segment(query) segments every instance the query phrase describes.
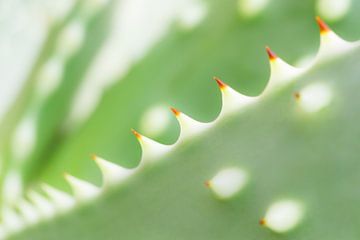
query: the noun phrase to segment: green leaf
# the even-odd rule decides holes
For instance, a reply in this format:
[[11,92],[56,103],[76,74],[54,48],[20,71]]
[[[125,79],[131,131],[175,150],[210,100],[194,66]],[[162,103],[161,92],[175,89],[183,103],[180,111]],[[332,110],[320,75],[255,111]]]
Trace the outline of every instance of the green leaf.
[[[113,239],[121,237],[127,239],[274,239],[303,239],[312,238],[341,239],[358,239],[358,208],[359,194],[354,189],[354,183],[360,180],[357,165],[357,137],[360,133],[356,123],[360,120],[360,113],[357,109],[359,81],[358,80],[359,48],[347,55],[332,61],[313,66],[294,82],[263,96],[257,103],[234,115],[226,118],[216,126],[197,138],[187,141],[180,145],[172,152],[164,156],[158,164],[151,164],[140,171],[125,184],[114,188],[95,201],[76,210],[25,232],[14,239],[58,239],[77,237],[83,239]],[[304,205],[304,218],[291,232],[276,233],[258,224],[259,219],[263,217],[269,207],[279,199],[294,199]],[[220,170],[229,167],[238,167],[244,169],[250,178],[245,188],[234,197],[227,200],[217,200],[202,183],[211,178]],[[331,89],[330,102],[317,112],[307,112],[294,97],[294,93],[299,92],[300,97],[307,97],[305,89],[320,83]],[[318,90],[318,94],[309,97],[317,102],[322,92]]]
[[[144,113],[153,107],[160,106],[164,109],[171,106],[189,114],[196,119],[211,120],[216,116],[220,107],[217,89],[214,84],[209,84],[213,76],[218,76],[243,93],[254,96],[259,94],[266,84],[269,70],[264,47],[269,44],[283,59],[293,62],[305,55],[314,53],[318,47],[319,35],[317,27],[314,23],[314,3],[310,1],[291,2],[282,0],[272,1],[257,18],[248,19],[238,13],[237,1],[211,1],[207,18],[192,31],[182,31],[174,25],[173,29],[165,39],[144,59],[132,69],[126,77],[122,79],[107,92],[96,111],[80,130],[71,135],[66,142],[58,147],[51,159],[51,164],[44,170],[42,180],[63,187],[65,182],[59,177],[65,171],[87,179],[100,183],[101,179],[97,169],[89,159],[89,155],[94,153],[128,167],[136,166],[140,155],[138,145],[129,130],[133,127],[146,135],[147,129],[142,128]],[[166,143],[175,142],[178,132],[174,118],[163,133],[151,137]],[[355,15],[350,15],[337,27],[344,30],[352,22]],[[351,39],[359,34],[352,29],[345,34]]]

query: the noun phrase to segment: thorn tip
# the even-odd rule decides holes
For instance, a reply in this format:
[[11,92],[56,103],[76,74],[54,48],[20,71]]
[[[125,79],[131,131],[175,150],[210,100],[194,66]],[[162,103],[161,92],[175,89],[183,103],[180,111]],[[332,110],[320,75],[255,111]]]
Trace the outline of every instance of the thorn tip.
[[206,180],[204,183],[205,187],[210,188],[211,184],[210,180]]
[[221,80],[217,77],[213,77],[213,78],[217,83],[219,87],[221,90],[225,89],[227,85]]
[[316,20],[318,25],[320,29],[320,34],[323,34],[329,32],[330,30],[329,26],[318,16],[317,15]]
[[137,130],[131,129],[132,133],[134,134],[137,139],[141,139],[141,135],[136,131]]
[[262,226],[266,225],[266,220],[263,218],[262,217],[259,221],[259,224]]
[[296,101],[300,100],[301,96],[300,92],[296,92],[293,94]]
[[270,61],[273,61],[277,59],[277,55],[269,48],[271,47],[266,46],[265,48],[268,55]]
[[179,111],[176,109],[172,107],[170,108],[174,115],[177,117],[180,115],[180,111]]

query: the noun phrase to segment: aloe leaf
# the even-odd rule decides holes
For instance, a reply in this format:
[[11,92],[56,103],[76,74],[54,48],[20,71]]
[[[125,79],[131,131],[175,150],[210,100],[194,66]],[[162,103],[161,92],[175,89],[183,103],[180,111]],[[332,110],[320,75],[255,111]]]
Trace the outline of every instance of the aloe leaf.
[[[188,133],[193,133],[201,126],[214,125],[202,129],[197,137],[191,137],[172,145],[164,146],[134,132],[141,144],[143,152],[140,168],[120,185],[114,185],[111,191],[104,189],[100,197],[91,198],[90,202],[66,214],[28,230],[12,239],[58,239],[78,237],[85,239],[114,238],[122,237],[128,239],[242,239],[292,239],[321,238],[326,233],[326,239],[357,239],[359,233],[357,219],[359,197],[352,184],[358,180],[357,157],[357,138],[359,131],[355,123],[360,117],[356,107],[359,86],[357,64],[359,60],[359,43],[351,44],[340,39],[318,19],[322,34],[320,51],[314,63],[306,69],[297,69],[288,65],[269,50],[271,73],[270,79],[265,89],[258,97],[249,97],[238,93],[217,78],[222,94],[221,114],[211,123],[201,123],[186,117],[183,113],[173,110],[179,121],[183,137],[186,127],[198,126]],[[77,189],[89,193],[84,183]],[[228,168],[232,171],[221,171]]]
[[[215,117],[220,106],[217,97],[216,87],[208,83],[213,76],[219,76],[227,81],[235,88],[249,95],[257,95],[264,88],[269,70],[264,52],[264,46],[269,45],[283,57],[291,62],[315,51],[318,45],[318,31],[313,23],[314,2],[291,2],[278,0],[270,3],[259,16],[249,19],[240,14],[237,7],[238,1],[211,2],[206,19],[194,29],[189,31],[180,30],[174,26],[174,30],[144,59],[131,70],[128,75],[111,88],[106,94],[95,112],[79,131],[75,132],[56,152],[51,158],[52,163],[44,172],[42,179],[60,187],[64,187],[64,182],[59,177],[64,171],[68,171],[78,176],[100,183],[100,177],[94,164],[88,161],[90,154],[95,153],[129,167],[136,167],[139,156],[138,147],[132,137],[129,129],[134,128],[145,133],[149,132],[147,128],[142,126],[145,112],[154,107],[161,106],[163,110],[171,106],[181,109],[198,119],[209,120]],[[174,120],[169,120],[169,124],[161,134],[150,136],[169,143],[176,139],[178,130]],[[353,16],[345,19],[342,24],[337,24],[339,29],[346,29]],[[358,34],[352,30],[345,34],[349,39],[354,38]],[[171,115],[169,111],[162,116],[167,119]]]

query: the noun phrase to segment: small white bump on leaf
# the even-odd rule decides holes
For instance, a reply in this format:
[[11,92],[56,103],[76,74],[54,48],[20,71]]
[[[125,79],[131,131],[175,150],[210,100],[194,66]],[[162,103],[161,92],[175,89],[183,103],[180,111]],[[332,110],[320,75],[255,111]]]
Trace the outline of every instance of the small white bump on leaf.
[[233,168],[235,167],[231,168],[227,168],[220,171],[210,180],[206,182],[206,185],[213,191],[215,195],[221,199],[228,199],[232,197],[238,193],[244,188],[247,183],[249,178],[248,173],[243,170],[239,168]]
[[106,187],[125,180],[135,173],[136,169],[127,169],[120,166],[114,163],[108,161],[95,155],[94,154],[93,159],[100,169],[102,173],[104,187]]
[[201,21],[205,18],[207,12],[207,8],[205,4],[202,0],[195,0],[197,1],[192,1],[190,5],[183,9],[180,13],[178,18],[179,18],[180,25],[185,29],[192,29],[202,22]]
[[100,188],[87,181],[79,179],[69,174],[65,173],[64,176],[67,181],[72,189],[76,199],[80,201],[86,201],[95,198],[100,192]]
[[295,97],[298,103],[298,104],[302,110],[308,113],[312,113],[317,112],[321,110],[330,104],[333,97],[333,93],[332,90],[329,85],[324,83],[319,82],[317,83],[313,83],[307,86],[295,94]]
[[252,18],[257,16],[262,13],[267,6],[270,0],[238,0],[238,7],[240,14],[247,18]]
[[80,91],[76,97],[74,104],[73,104],[69,115],[64,125],[67,130],[70,130],[77,127],[82,122],[90,116],[93,112],[101,99],[103,89],[99,87],[99,85],[94,83],[90,85],[84,85],[80,90]]
[[316,6],[317,13],[322,17],[327,20],[332,21],[338,21],[342,19],[349,11],[351,7],[351,0],[318,0]]
[[154,106],[147,110],[143,116],[140,123],[140,127],[141,131],[148,135],[157,136],[163,133],[169,125],[170,123],[170,115],[166,108],[160,105],[156,106]]
[[287,232],[293,229],[299,225],[304,216],[304,209],[303,205],[299,202],[294,200],[282,200],[274,203],[269,207],[264,218],[259,222],[263,225],[267,227],[273,231],[278,233],[282,233]]

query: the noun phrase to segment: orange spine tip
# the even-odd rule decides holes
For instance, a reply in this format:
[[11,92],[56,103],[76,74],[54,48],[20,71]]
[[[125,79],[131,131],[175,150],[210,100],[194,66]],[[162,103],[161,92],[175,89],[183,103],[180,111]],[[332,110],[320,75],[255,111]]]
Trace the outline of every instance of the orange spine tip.
[[318,16],[317,15],[316,20],[320,29],[320,33],[322,34],[326,33],[330,31],[330,29],[326,23]]
[[205,187],[210,188],[211,184],[212,183],[208,180],[204,182]]
[[94,162],[97,158],[97,155],[95,154],[91,154],[91,156],[90,156],[93,161],[94,159]]
[[273,61],[277,59],[277,55],[270,49],[271,48],[267,46],[266,49],[266,51],[268,55],[270,61]]
[[259,223],[262,227],[263,226],[266,224],[266,221],[263,217],[262,219],[260,219]]
[[170,108],[174,115],[177,117],[180,115],[180,111],[177,110],[177,109],[170,107],[172,108]]
[[217,82],[218,85],[221,90],[225,89],[227,85],[221,80],[217,77],[212,78]]
[[131,129],[132,133],[134,134],[137,139],[141,139],[141,135],[136,131],[137,130]]
[[296,101],[300,100],[301,96],[299,92],[295,92],[294,95],[295,100],[298,100]]

